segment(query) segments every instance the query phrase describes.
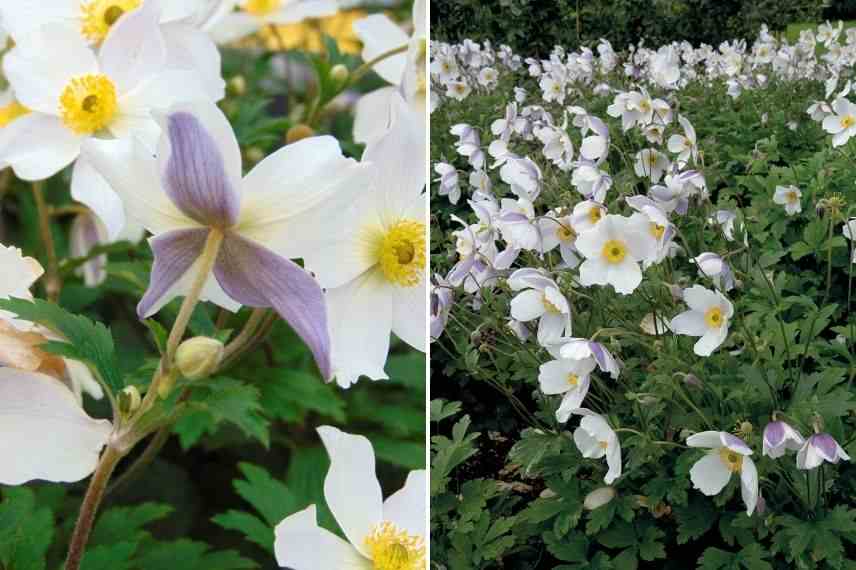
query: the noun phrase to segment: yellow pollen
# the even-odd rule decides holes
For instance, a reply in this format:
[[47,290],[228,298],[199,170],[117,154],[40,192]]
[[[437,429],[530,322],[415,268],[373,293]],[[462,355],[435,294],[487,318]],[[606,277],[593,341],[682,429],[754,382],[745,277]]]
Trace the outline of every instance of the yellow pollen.
[[600,221],[602,217],[601,209],[597,207],[592,207],[588,213],[589,221],[594,224]]
[[654,223],[651,223],[650,232],[656,239],[660,240],[663,236],[665,232],[665,226]]
[[463,84],[458,83],[458,84],[455,85],[455,90],[459,93],[463,93],[465,90],[465,88]]
[[568,384],[572,387],[577,387],[579,382],[579,378],[578,375],[574,374],[569,374],[566,380]]
[[786,194],[786,198],[789,203],[794,203],[796,202],[800,199],[795,191],[790,191]]
[[7,105],[0,107],[0,128],[5,127],[16,119],[28,114],[31,112],[28,108],[14,100]]
[[376,256],[381,269],[387,280],[400,286],[411,287],[419,283],[426,264],[425,248],[426,244],[426,229],[424,224],[413,220],[402,220],[388,229],[379,242]]
[[711,328],[719,328],[723,324],[723,320],[722,309],[719,307],[714,307],[707,310],[704,317],[707,325]]
[[81,13],[81,34],[92,43],[99,44],[105,39],[113,25],[126,13],[137,9],[141,4],[143,0],[82,0],[80,5]]
[[856,125],[856,118],[852,115],[848,115],[841,118],[840,124],[843,129],[848,129]]
[[547,298],[545,293],[542,297],[542,303],[547,312],[554,314],[560,314],[561,310]]
[[640,102],[639,106],[642,111],[646,113],[649,112],[652,108],[651,104],[646,100],[644,100]]
[[405,531],[400,529],[390,522],[382,522],[375,527],[364,541],[373,563],[373,570],[425,570],[425,546],[422,537],[410,535]]
[[64,89],[60,97],[60,110],[64,124],[73,131],[79,134],[92,134],[103,129],[109,125],[116,115],[118,108],[115,86],[107,76],[99,74],[89,74],[73,78]]
[[242,5],[243,10],[256,16],[265,16],[277,10],[281,4],[281,0],[246,0]]
[[599,446],[604,450],[608,449],[608,442],[606,441],[599,441]]
[[603,257],[610,263],[616,264],[622,262],[625,258],[627,254],[627,248],[624,242],[617,240],[608,240],[604,245],[602,251]]
[[742,470],[743,456],[727,448],[723,447],[719,451],[720,458],[732,474],[733,473],[738,473]]
[[576,238],[576,234],[573,229],[568,226],[560,225],[556,231],[556,235],[560,241],[564,242],[568,242],[573,240]]

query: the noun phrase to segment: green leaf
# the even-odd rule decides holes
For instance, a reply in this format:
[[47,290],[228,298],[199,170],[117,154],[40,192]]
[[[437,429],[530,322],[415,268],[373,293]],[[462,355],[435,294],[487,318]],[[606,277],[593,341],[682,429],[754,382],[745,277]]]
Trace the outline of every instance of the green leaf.
[[225,529],[240,532],[250,541],[260,546],[272,554],[273,550],[274,537],[273,528],[255,515],[241,511],[230,510],[225,513],[220,514],[213,517],[212,521]]
[[238,466],[245,479],[232,482],[237,493],[260,513],[268,524],[272,527],[279,523],[287,516],[294,513],[302,506],[296,496],[284,483],[273,478],[268,471],[260,467],[247,463],[242,463]]
[[[142,529],[145,525],[165,518],[173,511],[172,507],[164,504],[150,503],[144,503],[139,505],[124,507],[116,507],[103,512],[100,516],[90,539],[90,545],[110,545],[125,540],[141,540],[149,535]],[[139,536],[141,532],[144,536]]]
[[307,411],[313,411],[330,418],[339,423],[345,422],[345,404],[341,396],[341,391],[330,384],[326,384],[317,376],[305,372],[289,370],[277,370],[275,375],[269,375],[261,386],[262,400],[265,404],[264,411],[273,417],[288,422],[301,422]]
[[142,549],[134,564],[135,569],[142,570],[161,570],[167,568],[179,568],[183,570],[242,570],[258,568],[258,563],[241,556],[235,551],[231,550],[213,552],[208,544],[183,539],[169,543],[158,543],[148,544]]
[[46,566],[45,555],[54,537],[54,516],[48,508],[37,507],[34,492],[25,486],[3,489],[4,500],[0,504],[0,568],[11,570],[44,570]]
[[96,323],[84,317],[69,313],[57,305],[38,299],[31,301],[20,299],[0,299],[0,308],[15,314],[21,319],[33,322],[44,326],[65,339],[61,341],[50,341],[41,346],[48,352],[83,362],[93,369],[114,395],[126,387],[119,370],[113,339],[109,329],[101,323]]
[[134,564],[133,557],[139,547],[138,542],[126,540],[115,544],[107,545],[102,545],[87,549],[81,561],[81,570],[136,570],[136,565]]

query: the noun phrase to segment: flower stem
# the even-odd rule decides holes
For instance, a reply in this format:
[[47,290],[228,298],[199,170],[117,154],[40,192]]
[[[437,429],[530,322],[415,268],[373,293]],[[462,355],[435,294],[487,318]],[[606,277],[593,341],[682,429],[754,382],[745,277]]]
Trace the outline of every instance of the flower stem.
[[56,302],[59,296],[62,286],[61,280],[59,276],[58,263],[54,241],[50,226],[50,211],[44,199],[43,186],[43,182],[35,182],[32,186],[32,190],[37,209],[41,236],[47,258],[47,265],[45,285],[46,295],[49,301]]
[[72,537],[65,565],[65,570],[78,570],[80,566],[98,509],[106,490],[111,475],[124,454],[109,444],[102,455],[97,468],[92,477],[81,507],[80,512]]
[[408,43],[387,51],[380,54],[376,57],[358,67],[350,76],[348,87],[353,85],[366,74],[377,64],[389,58],[406,52],[409,48]]

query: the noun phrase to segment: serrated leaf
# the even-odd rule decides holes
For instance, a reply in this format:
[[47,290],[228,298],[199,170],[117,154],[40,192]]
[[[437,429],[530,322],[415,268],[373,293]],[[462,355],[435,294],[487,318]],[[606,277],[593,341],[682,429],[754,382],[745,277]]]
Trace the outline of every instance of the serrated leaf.
[[139,505],[124,507],[115,507],[105,511],[100,516],[90,539],[90,545],[110,545],[125,540],[139,540],[149,535],[146,531],[143,537],[138,536],[145,525],[165,518],[173,511],[172,507],[164,504],[150,503],[144,503]]
[[225,529],[239,532],[243,534],[247,540],[253,542],[269,552],[273,554],[274,535],[273,528],[256,516],[242,511],[230,510],[226,512],[213,517],[212,521]]
[[231,550],[223,551],[211,551],[211,547],[207,544],[186,539],[182,539],[171,543],[159,542],[148,544],[141,550],[134,563],[134,568],[138,570],[161,570],[165,568],[179,568],[183,570],[244,570],[258,568],[258,563],[243,557],[235,551]]
[[34,492],[25,486],[3,489],[3,500],[0,504],[0,568],[8,568],[12,570],[44,570],[46,566],[45,556],[54,536],[54,521],[52,512],[44,507],[37,507]]

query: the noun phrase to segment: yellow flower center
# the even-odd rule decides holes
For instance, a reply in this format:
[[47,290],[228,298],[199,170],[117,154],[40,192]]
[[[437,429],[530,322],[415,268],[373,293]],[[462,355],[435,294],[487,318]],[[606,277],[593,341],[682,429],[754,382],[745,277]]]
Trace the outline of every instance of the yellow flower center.
[[378,262],[384,275],[388,281],[402,286],[409,287],[417,285],[420,281],[426,262],[425,248],[426,244],[426,229],[424,224],[413,220],[402,220],[387,230],[379,243],[377,254]]
[[654,168],[657,164],[658,160],[658,156],[654,153],[650,153],[648,159],[649,165]]
[[64,89],[60,97],[60,108],[63,121],[68,128],[79,134],[92,134],[107,127],[116,115],[118,108],[115,86],[107,76],[99,74],[89,74],[73,78]]
[[425,545],[421,536],[413,536],[400,529],[390,522],[379,523],[364,541],[373,562],[373,570],[423,570],[425,566]]
[[786,193],[786,198],[789,203],[796,203],[799,199],[798,193],[794,191],[790,191]]
[[143,0],[82,0],[80,7],[81,11],[81,31],[83,36],[93,43],[99,44],[105,39],[113,25],[126,13],[137,9],[141,4]]
[[719,451],[720,458],[732,474],[733,473],[738,473],[742,470],[743,456],[727,448],[723,447]]
[[647,113],[652,110],[652,106],[650,102],[646,100],[642,100],[639,105],[639,107],[643,112]]
[[28,114],[31,112],[28,108],[13,100],[12,102],[5,106],[0,107],[0,128],[5,127],[16,119]]
[[665,226],[654,223],[651,223],[650,229],[650,233],[658,240],[662,238],[665,232]]
[[463,84],[459,83],[454,86],[456,92],[460,93],[458,94],[463,94],[465,90],[465,86]]
[[542,303],[547,312],[554,314],[560,314],[561,312],[560,308],[553,303],[547,298],[545,293],[542,297]]
[[841,118],[840,124],[843,129],[848,129],[856,125],[856,118],[852,115],[848,115]]
[[560,241],[565,242],[573,241],[576,237],[576,234],[572,228],[564,225],[560,225],[556,231],[556,235]]
[[593,225],[600,221],[602,217],[602,213],[600,207],[594,207],[589,210],[588,216],[589,220]]
[[707,325],[711,328],[718,328],[722,325],[723,321],[723,316],[721,307],[714,307],[707,310],[705,314],[705,321]]
[[607,450],[608,448],[608,442],[606,441],[598,441],[599,445],[603,450]]
[[265,16],[277,10],[280,6],[282,0],[246,0],[242,5],[243,10],[256,16]]
[[616,264],[622,262],[625,258],[627,254],[627,248],[624,242],[617,240],[608,240],[603,247],[602,252],[603,257],[610,263]]
[[572,373],[568,375],[567,379],[566,379],[568,384],[572,387],[577,387],[579,382],[579,378],[578,375]]

